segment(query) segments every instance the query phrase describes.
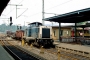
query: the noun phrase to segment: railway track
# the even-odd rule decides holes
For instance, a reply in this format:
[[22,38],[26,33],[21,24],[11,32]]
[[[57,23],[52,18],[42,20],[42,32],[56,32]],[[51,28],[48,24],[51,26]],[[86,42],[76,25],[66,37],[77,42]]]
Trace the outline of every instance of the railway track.
[[[80,55],[75,52],[76,53],[73,53],[70,51],[63,49],[65,48],[60,49],[54,48],[43,48],[43,52],[47,52],[52,54],[57,55],[58,58],[58,56],[63,58],[67,60],[90,60],[90,58],[86,56]],[[38,47],[33,47],[36,48]],[[40,49],[39,47],[38,49]],[[59,50],[61,51],[58,51]]]
[[[86,57],[87,56],[79,55],[75,53],[72,53],[71,51],[66,51],[67,50],[61,49],[61,50],[55,49],[55,48],[45,49],[45,51],[52,54],[54,54],[60,57],[65,58],[66,60],[90,60],[90,58]],[[58,54],[60,54],[58,55]],[[59,55],[60,55],[60,56]]]
[[6,40],[0,40],[0,41],[2,44],[2,45],[12,57],[16,60],[45,60],[45,59],[34,54],[29,52],[29,51],[26,50],[18,46],[16,46],[10,43]]
[[[88,58],[85,56],[76,54],[76,53],[74,54],[70,51],[66,51],[64,48],[60,49],[60,51],[57,50],[59,49],[53,48],[42,48],[44,49],[43,52],[45,52],[53,54],[57,56],[58,58],[58,56],[61,57],[67,60],[90,60],[90,58]],[[33,48],[37,48],[35,45]],[[26,46],[28,48],[31,46]],[[39,47],[38,49],[40,49]],[[59,53],[59,54],[58,55],[58,53]],[[60,55],[61,56],[59,56],[59,55]]]
[[[65,58],[67,60],[90,60],[90,58],[86,58],[88,57],[82,55],[74,54],[70,51],[66,51],[65,49],[61,49],[60,52],[60,57]],[[43,52],[47,52],[52,54],[57,55],[58,58],[58,49],[54,48],[42,48],[44,49]],[[35,45],[34,48],[37,48]],[[39,47],[38,49],[40,49]]]

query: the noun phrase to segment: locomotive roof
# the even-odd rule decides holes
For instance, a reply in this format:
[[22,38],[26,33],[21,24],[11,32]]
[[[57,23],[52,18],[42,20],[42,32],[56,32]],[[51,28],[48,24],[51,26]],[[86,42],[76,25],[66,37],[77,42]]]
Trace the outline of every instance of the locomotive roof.
[[46,21],[52,21],[62,23],[77,23],[81,22],[88,21],[90,20],[90,8],[86,8],[86,9],[79,10],[71,12],[64,14],[51,17],[43,19]]
[[28,24],[29,25],[38,23],[39,24],[43,24],[39,22],[33,22]]

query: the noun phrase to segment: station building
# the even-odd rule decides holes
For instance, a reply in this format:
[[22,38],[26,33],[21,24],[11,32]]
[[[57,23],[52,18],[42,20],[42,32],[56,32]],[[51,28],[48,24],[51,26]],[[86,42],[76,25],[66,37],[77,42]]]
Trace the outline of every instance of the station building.
[[[79,32],[83,32],[84,37],[90,37],[90,26],[89,25],[90,23],[86,22],[81,22],[83,23],[78,23],[77,26],[76,31],[77,29],[76,33],[78,38],[80,36]],[[61,37],[64,38],[69,37],[67,38],[71,37],[75,37],[75,31],[74,26],[65,26],[61,27]],[[59,40],[59,26],[52,26],[52,36],[53,40]],[[84,31],[83,29],[84,27]]]

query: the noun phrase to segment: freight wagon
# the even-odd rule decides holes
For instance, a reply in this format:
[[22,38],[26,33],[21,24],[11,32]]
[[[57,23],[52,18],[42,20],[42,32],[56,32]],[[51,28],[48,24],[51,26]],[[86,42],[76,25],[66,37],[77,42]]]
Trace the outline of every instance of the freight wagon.
[[15,36],[14,34],[12,38],[19,40],[21,40],[24,35],[24,30],[18,30],[15,32]]
[[16,32],[8,31],[10,30],[6,31],[6,36],[8,37],[12,37],[15,33]]

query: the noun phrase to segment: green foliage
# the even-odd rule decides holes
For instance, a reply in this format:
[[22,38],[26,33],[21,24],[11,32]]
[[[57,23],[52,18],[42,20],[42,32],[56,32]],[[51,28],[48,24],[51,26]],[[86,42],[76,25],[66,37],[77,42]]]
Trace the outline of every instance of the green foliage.
[[[13,32],[15,32],[17,29],[17,25],[12,25],[12,26],[4,24],[0,25],[0,32],[2,32],[6,33],[7,30],[9,30]],[[23,31],[26,27],[27,26],[22,26]]]

